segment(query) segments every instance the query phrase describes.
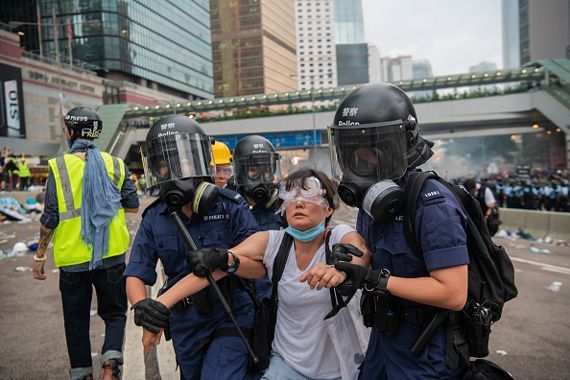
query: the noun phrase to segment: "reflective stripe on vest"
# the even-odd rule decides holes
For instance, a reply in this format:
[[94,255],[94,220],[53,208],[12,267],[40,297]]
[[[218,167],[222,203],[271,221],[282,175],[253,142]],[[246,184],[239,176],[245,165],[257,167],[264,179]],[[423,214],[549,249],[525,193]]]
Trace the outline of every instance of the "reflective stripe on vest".
[[[64,156],[56,158],[56,163],[59,173],[65,203],[67,211],[59,214],[60,221],[69,219],[80,216],[80,206],[76,209],[74,205],[74,201],[71,184],[69,178]],[[112,157],[113,165],[113,183],[117,186],[119,186],[119,182],[121,178],[120,162],[116,157]]]
[[[54,260],[57,267],[74,265],[89,262],[92,256],[92,247],[87,246],[81,239],[81,212],[83,171],[86,163],[78,156],[67,154],[62,157],[58,157],[48,162],[54,176],[59,212],[59,222],[54,235]],[[109,235],[107,252],[105,258],[124,254],[128,248],[130,237],[126,226],[124,209],[120,208],[109,225]],[[126,173],[122,161],[104,152],[101,152],[108,177],[120,190],[126,177]]]

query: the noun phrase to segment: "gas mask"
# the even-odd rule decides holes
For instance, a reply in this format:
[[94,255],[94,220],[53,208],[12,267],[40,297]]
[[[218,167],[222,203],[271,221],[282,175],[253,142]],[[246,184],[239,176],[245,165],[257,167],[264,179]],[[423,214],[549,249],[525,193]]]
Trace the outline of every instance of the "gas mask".
[[271,183],[260,183],[256,184],[250,184],[241,186],[240,191],[242,191],[244,195],[250,198],[258,205],[263,207],[267,209],[271,208],[275,203],[279,196],[279,192],[276,185]]
[[351,182],[353,181],[341,181],[338,190],[339,197],[349,206],[360,208],[373,218],[378,223],[385,223],[393,220],[395,216],[399,215],[403,208],[404,198],[404,190],[391,179],[385,179],[374,183],[363,181]]
[[190,202],[192,203],[192,211],[199,215],[206,215],[217,195],[218,191],[217,187],[211,183],[195,178],[188,179],[176,179],[162,182],[159,186],[159,197],[170,207],[176,209],[180,208]]

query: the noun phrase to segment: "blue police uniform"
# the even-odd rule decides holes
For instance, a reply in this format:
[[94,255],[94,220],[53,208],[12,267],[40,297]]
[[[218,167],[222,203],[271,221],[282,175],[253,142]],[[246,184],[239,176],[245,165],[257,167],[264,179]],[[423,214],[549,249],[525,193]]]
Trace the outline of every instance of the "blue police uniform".
[[253,207],[251,210],[253,215],[256,220],[261,231],[273,230],[277,230],[281,228],[283,224],[282,217],[278,214],[274,213],[277,211],[272,208],[268,209],[261,207]]
[[[405,238],[403,216],[396,217],[394,221],[383,225],[378,224],[367,214],[360,209],[357,221],[357,230],[365,239],[373,254],[373,269],[388,268],[394,276],[409,278],[428,277],[430,271],[456,266],[469,264],[465,229],[467,218],[451,193],[442,183],[429,179],[423,186],[418,202],[416,216],[416,226],[417,238],[423,253],[423,259],[413,253]],[[388,337],[373,328],[366,356],[361,369],[360,379],[461,379],[466,369],[466,363],[461,363],[458,368],[450,369],[445,365],[446,337],[446,326],[441,326],[433,336],[425,351],[418,357],[412,355],[410,349],[422,330],[422,311],[424,306],[414,302],[396,298],[400,305],[400,324],[395,333]]]
[[[244,343],[238,335],[217,337],[205,345],[215,332],[234,326],[225,315],[217,297],[209,287],[203,290],[211,306],[211,311],[205,315],[198,313],[198,306],[193,304],[172,308],[170,329],[175,350],[177,361],[181,368],[181,379],[214,379],[218,380],[244,378],[247,367],[248,353]],[[157,259],[161,261],[170,286],[189,273],[185,257],[188,248],[180,235],[165,203],[158,200],[146,210],[132,247],[129,263],[123,275],[137,277],[150,286],[156,282],[157,275],[155,270]],[[206,216],[194,215],[189,219],[182,215],[184,223],[199,248],[208,247],[229,248],[238,244],[259,229],[247,205],[241,196],[233,191],[219,188],[219,194]],[[249,295],[238,286],[238,277],[228,276],[233,297],[227,301],[233,306],[235,318],[242,329],[251,329],[254,315],[253,303]]]

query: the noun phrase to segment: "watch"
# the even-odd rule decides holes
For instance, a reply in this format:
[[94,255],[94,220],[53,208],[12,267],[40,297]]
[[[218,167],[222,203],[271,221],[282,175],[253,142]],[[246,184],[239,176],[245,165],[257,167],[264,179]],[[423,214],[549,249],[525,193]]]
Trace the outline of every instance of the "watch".
[[239,257],[232,252],[230,251],[228,251],[228,255],[230,255],[233,257],[233,261],[231,263],[227,264],[225,268],[224,269],[225,272],[230,273],[230,274],[235,272],[238,270],[240,263]]

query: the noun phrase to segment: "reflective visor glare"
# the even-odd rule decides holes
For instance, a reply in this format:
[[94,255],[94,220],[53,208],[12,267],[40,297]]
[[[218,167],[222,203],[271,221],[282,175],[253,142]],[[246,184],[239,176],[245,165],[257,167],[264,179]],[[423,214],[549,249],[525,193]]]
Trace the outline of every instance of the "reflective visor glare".
[[407,166],[406,155],[406,137],[405,130],[400,123],[379,125],[374,124],[364,125],[357,128],[349,128],[329,127],[329,135],[331,143],[330,152],[333,177],[338,180],[342,180],[348,177],[361,177],[373,180],[391,179],[398,178],[404,173]]
[[238,184],[253,181],[267,183],[273,183],[278,180],[279,172],[279,167],[276,154],[270,153],[272,154],[250,156],[250,157],[239,159],[236,162],[236,180]]
[[181,178],[211,176],[211,169],[209,164],[211,155],[211,148],[209,142],[206,137],[199,134],[179,134],[160,137],[152,141],[150,146],[147,150],[147,155],[146,159],[149,170],[158,182],[170,179]]

